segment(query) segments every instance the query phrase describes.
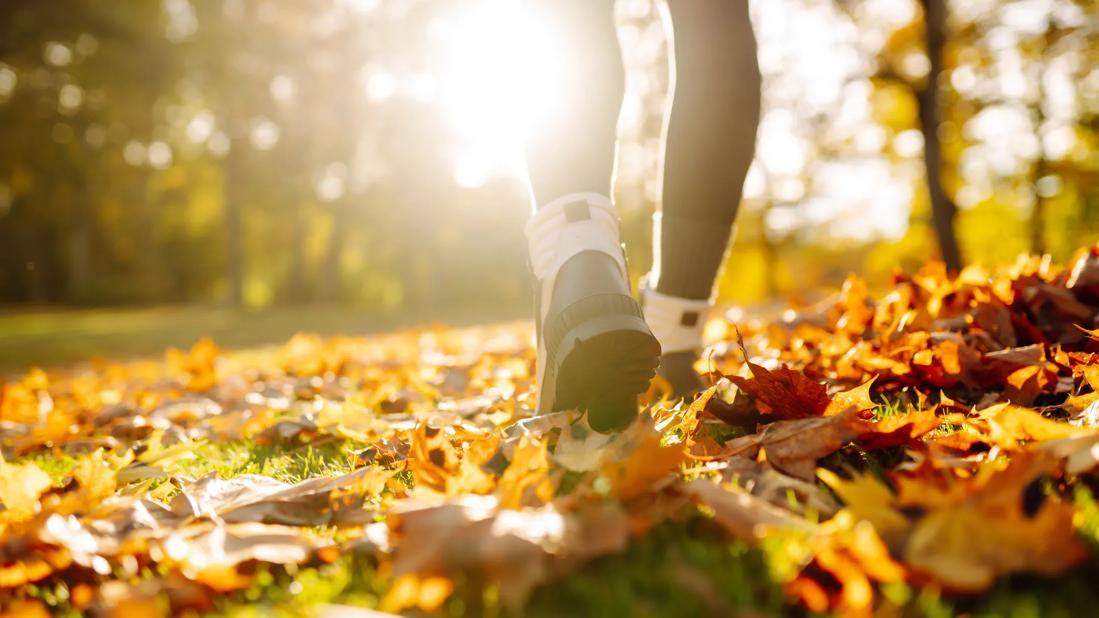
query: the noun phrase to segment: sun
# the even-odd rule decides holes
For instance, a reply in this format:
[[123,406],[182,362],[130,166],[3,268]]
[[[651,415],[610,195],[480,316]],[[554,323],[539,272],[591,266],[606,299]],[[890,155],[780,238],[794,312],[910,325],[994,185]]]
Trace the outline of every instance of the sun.
[[495,175],[521,175],[525,172],[522,149],[525,136],[557,112],[554,93],[560,91],[562,80],[562,40],[559,34],[529,17],[518,0],[473,0],[439,16],[430,28],[438,82],[438,101],[448,122],[458,137],[457,150],[454,154],[454,179],[460,186],[477,187]]

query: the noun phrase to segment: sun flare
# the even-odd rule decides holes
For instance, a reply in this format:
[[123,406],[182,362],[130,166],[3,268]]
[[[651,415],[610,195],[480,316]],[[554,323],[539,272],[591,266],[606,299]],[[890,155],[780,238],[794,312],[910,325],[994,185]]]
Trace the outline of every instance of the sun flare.
[[522,174],[524,165],[522,154],[523,137],[532,129],[546,122],[556,111],[554,102],[562,80],[562,40],[558,33],[529,17],[517,0],[483,0],[468,4],[438,18],[431,30],[439,82],[439,101],[448,122],[459,138],[454,160],[454,178],[461,186],[476,187],[497,174]]

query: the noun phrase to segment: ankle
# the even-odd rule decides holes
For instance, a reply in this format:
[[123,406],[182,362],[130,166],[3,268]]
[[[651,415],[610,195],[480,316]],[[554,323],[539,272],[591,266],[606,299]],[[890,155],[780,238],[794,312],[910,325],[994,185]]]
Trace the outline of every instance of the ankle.
[[706,320],[714,303],[709,299],[695,299],[668,295],[652,289],[647,282],[642,290],[642,305],[646,321],[660,343],[665,354],[678,353],[689,353],[698,354],[704,346],[703,335]]
[[526,225],[525,232],[527,237],[531,268],[535,277],[540,280],[550,280],[558,274],[567,262],[582,253],[602,253],[615,262],[622,273],[626,272],[624,256],[622,252],[617,214],[610,199],[603,195],[592,193],[577,193],[563,196],[540,208]]

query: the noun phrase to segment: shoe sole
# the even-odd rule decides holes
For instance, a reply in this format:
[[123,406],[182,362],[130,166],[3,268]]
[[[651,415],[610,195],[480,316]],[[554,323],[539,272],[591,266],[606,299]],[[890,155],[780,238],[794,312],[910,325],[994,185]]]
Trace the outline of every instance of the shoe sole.
[[632,315],[610,315],[588,319],[568,330],[561,339],[555,354],[555,391],[554,408],[587,410],[589,425],[598,432],[613,430],[627,425],[635,419],[638,413],[638,395],[646,391],[659,363],[660,346],[642,318]]

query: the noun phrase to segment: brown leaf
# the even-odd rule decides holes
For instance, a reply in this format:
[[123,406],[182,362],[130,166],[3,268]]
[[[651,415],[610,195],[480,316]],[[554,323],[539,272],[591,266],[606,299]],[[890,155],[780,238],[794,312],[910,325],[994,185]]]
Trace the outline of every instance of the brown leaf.
[[822,415],[829,404],[826,387],[783,365],[772,371],[752,362],[742,337],[737,330],[739,345],[747,366],[752,375],[751,379],[735,375],[724,375],[740,389],[755,398],[761,414],[772,414],[782,420],[805,418]]
[[306,561],[315,549],[324,544],[297,528],[248,522],[225,524],[204,523],[183,528],[154,543],[154,547],[168,564],[174,565],[193,579],[220,590],[236,590],[250,585],[251,579],[236,570],[237,565],[252,560],[275,564],[299,564]]
[[806,377],[801,373],[782,366],[772,372],[748,360],[747,364],[753,375],[750,379],[735,375],[724,376],[738,386],[741,390],[755,398],[761,413],[770,414],[782,420],[807,418],[822,415],[830,403],[825,386]]
[[754,453],[756,449],[763,448],[767,460],[777,469],[799,479],[809,481],[813,479],[817,460],[837,450],[858,436],[860,428],[857,408],[851,407],[841,413],[830,416],[777,422],[765,427],[758,433],[736,439],[726,444],[728,455]]
[[829,517],[837,511],[839,506],[833,498],[816,484],[786,475],[778,471],[768,462],[758,462],[748,458],[735,456],[725,461],[726,466],[722,474],[722,479],[727,482],[734,483],[755,496],[763,499],[780,508],[792,509],[791,498],[796,499],[800,514],[811,511],[820,516]]
[[697,502],[706,506],[714,511],[716,521],[738,538],[749,541],[760,541],[776,529],[804,531],[811,531],[815,526],[810,522],[749,493],[735,484],[719,485],[707,479],[698,479],[681,484],[681,490]]
[[285,484],[269,477],[254,475],[242,475],[222,481],[211,474],[184,489],[173,501],[173,510],[191,517],[213,516],[228,522],[256,522],[304,526],[361,524],[369,522],[373,517],[373,511],[363,510],[364,502],[380,493],[394,472],[376,467],[365,467],[340,477],[309,479],[295,485]]
[[620,550],[627,541],[628,522],[624,513],[613,503],[588,506],[572,513],[563,513],[549,506],[537,509],[501,510],[496,497],[467,495],[444,501],[405,500],[396,504],[387,520],[396,548],[391,569],[396,577],[412,573],[421,577],[445,575],[457,572],[480,572],[489,582],[497,584],[504,601],[509,607],[518,608],[531,589],[561,569],[572,568],[595,557]]

